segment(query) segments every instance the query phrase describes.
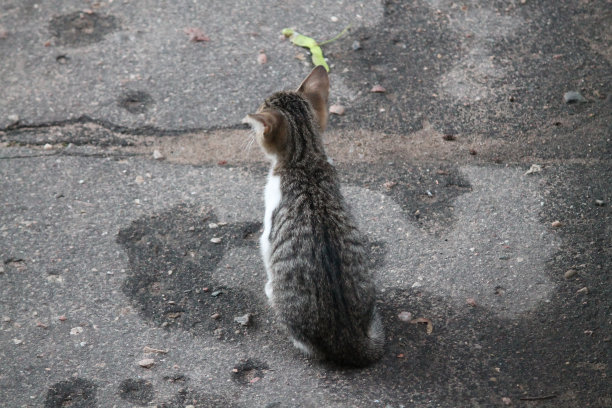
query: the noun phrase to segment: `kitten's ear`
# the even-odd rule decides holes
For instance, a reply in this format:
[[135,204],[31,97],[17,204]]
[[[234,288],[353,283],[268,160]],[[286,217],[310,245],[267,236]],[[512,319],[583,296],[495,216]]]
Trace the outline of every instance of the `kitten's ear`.
[[283,116],[277,110],[268,110],[253,114],[248,114],[242,121],[242,122],[250,125],[256,134],[261,134],[264,139],[268,140],[273,138],[285,130],[285,125]]
[[321,130],[325,130],[328,116],[327,105],[328,100],[330,83],[326,69],[322,66],[315,67],[305,80],[302,83],[298,89],[297,92],[302,94],[311,104],[315,111]]

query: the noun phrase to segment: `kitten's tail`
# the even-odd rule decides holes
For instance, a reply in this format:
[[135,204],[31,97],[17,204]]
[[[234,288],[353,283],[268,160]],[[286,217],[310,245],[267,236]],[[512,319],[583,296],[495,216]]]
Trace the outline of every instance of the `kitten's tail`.
[[360,347],[362,351],[362,359],[365,363],[366,366],[377,361],[383,356],[384,352],[385,335],[381,318],[377,310],[375,308],[372,321],[366,337],[363,338],[362,343]]
[[372,364],[379,360],[383,356],[384,352],[385,335],[384,330],[380,316],[375,309],[373,315],[367,335],[358,339],[354,339],[351,343],[351,347],[347,347],[337,351],[329,356],[329,359],[342,365],[347,365],[357,367],[364,367]]

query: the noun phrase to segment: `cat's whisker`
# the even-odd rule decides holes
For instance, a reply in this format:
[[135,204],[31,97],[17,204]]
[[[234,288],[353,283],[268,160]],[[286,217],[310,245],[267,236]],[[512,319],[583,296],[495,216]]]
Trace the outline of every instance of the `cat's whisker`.
[[251,131],[250,130],[249,135],[250,137],[244,139],[241,144],[240,148],[242,151],[246,151],[248,146],[254,138],[253,132]]
[[247,153],[251,153],[250,152],[255,140],[255,139],[254,135],[250,140],[247,145]]

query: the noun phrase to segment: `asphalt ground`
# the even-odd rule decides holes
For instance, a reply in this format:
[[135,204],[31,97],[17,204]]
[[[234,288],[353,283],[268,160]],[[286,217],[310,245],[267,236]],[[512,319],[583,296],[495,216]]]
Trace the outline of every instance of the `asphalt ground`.
[[[0,407],[188,407],[605,407],[612,406],[611,362],[612,174],[612,4],[608,1],[478,1],[298,2],[180,2],[176,1],[3,1],[0,10]],[[330,39],[350,24],[348,35],[322,47],[331,69],[331,103],[345,107],[344,115],[331,115],[324,142],[341,175],[345,196],[368,239],[388,343],[382,361],[360,371],[305,359],[291,345],[267,306],[263,289],[265,275],[258,251],[267,163],[239,121],[273,91],[296,87],[312,68],[307,51],[279,37],[285,26],[320,40]],[[583,100],[565,100],[569,91],[578,92]],[[408,313],[431,324],[404,321]],[[370,93],[375,84],[386,88],[384,93]],[[247,326],[234,320],[249,314]],[[206,41],[189,41],[194,32]]]

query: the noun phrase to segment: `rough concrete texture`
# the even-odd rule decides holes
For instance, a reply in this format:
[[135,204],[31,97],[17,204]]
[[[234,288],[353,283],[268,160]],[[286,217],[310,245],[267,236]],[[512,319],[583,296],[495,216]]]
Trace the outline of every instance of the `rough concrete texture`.
[[[612,9],[610,1],[474,1],[426,0],[371,2],[212,2],[112,1],[87,2],[71,1],[4,1],[0,7],[0,403],[8,407],[435,407],[611,407],[612,265],[612,97]],[[239,120],[273,90],[296,87],[311,68],[307,52],[279,38],[281,29],[288,26],[323,41],[350,25],[348,35],[323,47],[331,67],[331,103],[344,105],[346,114],[331,117],[324,142],[341,175],[345,196],[367,237],[387,338],[386,354],[379,363],[358,371],[306,359],[293,348],[267,306],[263,289],[265,274],[259,254],[266,162]],[[398,317],[403,311],[432,323],[410,323]],[[566,92],[579,92],[585,101],[565,101]],[[265,65],[256,61],[260,51],[268,55]],[[386,93],[370,93],[374,85],[384,86]],[[250,314],[246,327],[234,319]],[[194,33],[209,40],[191,42]]]

